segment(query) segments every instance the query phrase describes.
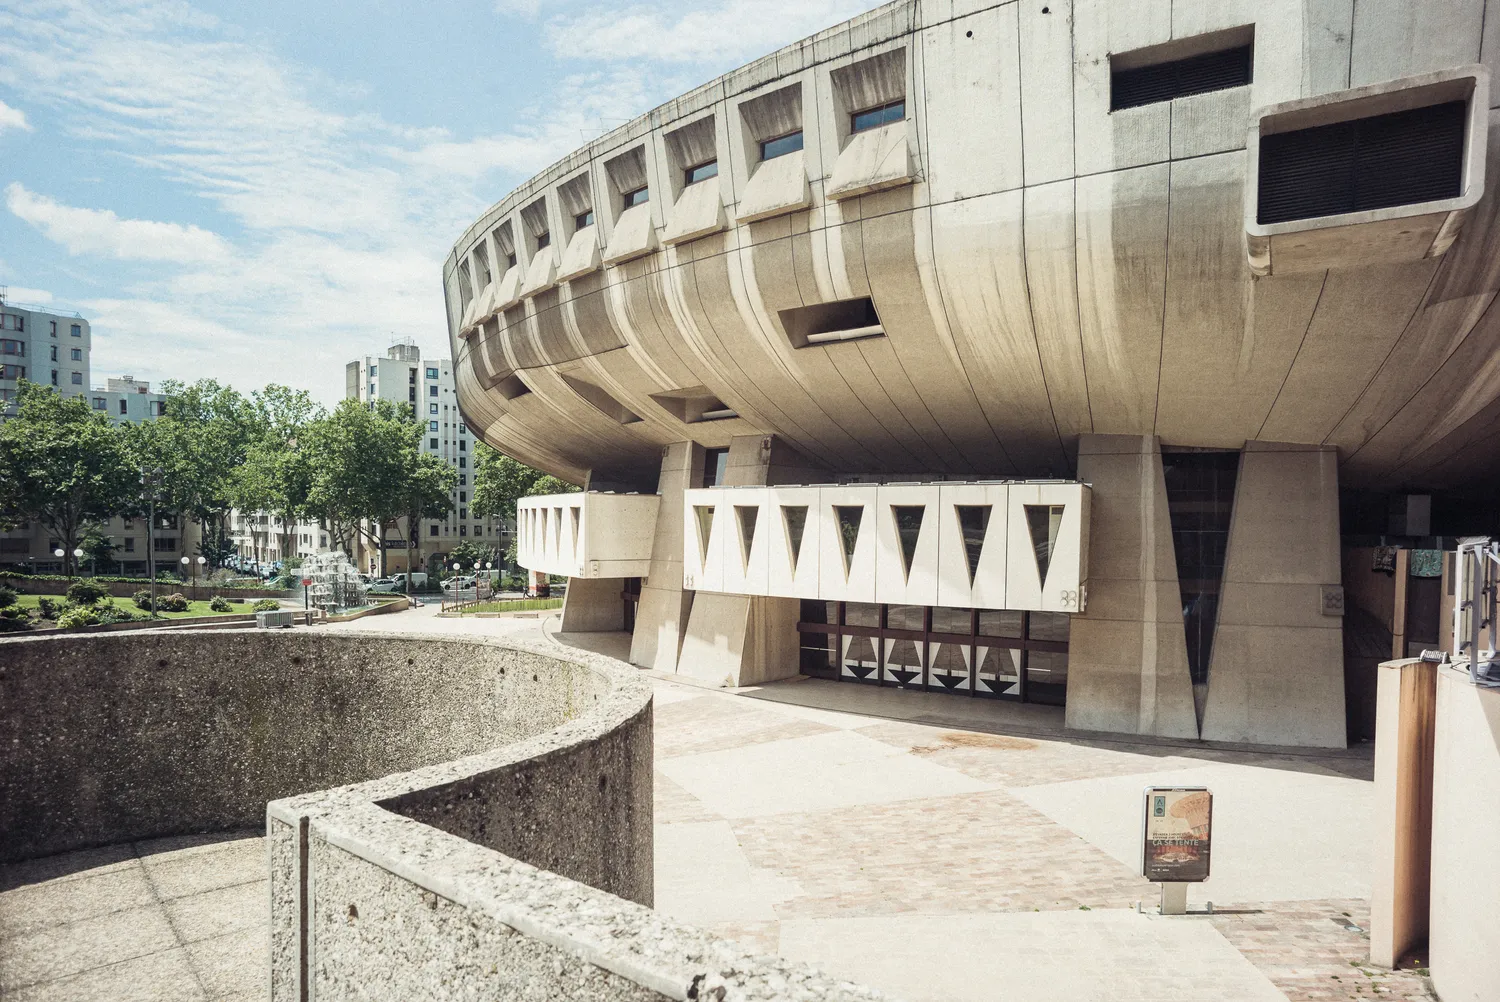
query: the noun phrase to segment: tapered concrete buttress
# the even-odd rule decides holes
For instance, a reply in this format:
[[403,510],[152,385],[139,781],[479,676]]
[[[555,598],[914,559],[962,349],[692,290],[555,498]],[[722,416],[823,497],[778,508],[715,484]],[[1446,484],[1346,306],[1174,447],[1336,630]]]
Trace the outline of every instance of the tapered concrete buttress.
[[1198,734],[1159,440],[1151,436],[1081,435],[1077,476],[1092,487],[1092,524],[1090,528],[1089,583],[1086,612],[1071,618],[1066,723],[1069,728],[1192,738]]
[[1241,457],[1223,577],[1222,593],[1210,662],[1202,734],[1205,740],[1343,748],[1347,743],[1344,698],[1337,456],[1333,448],[1248,441]]
[[677,672],[683,632],[693,601],[693,593],[684,589],[682,564],[683,544],[682,494],[684,490],[700,486],[703,448],[690,442],[678,442],[664,447],[658,484],[661,501],[658,508],[648,577],[643,581],[632,638],[630,661],[639,666],[665,672]]
[[591,578],[573,577],[569,580],[562,611],[560,629],[564,632],[594,632],[619,631],[624,628],[624,606],[621,594],[624,586],[624,580],[620,578]]

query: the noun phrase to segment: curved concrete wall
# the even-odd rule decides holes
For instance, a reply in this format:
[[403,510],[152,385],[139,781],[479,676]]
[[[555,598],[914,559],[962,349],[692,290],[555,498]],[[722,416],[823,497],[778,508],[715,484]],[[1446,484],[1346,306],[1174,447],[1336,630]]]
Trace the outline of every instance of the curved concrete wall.
[[0,848],[7,860],[156,835],[266,824],[270,871],[271,997],[273,1001],[352,998],[637,999],[873,999],[876,994],[770,958],[749,956],[732,944],[666,919],[647,907],[652,899],[652,744],[650,683],[619,662],[549,646],[298,631],[176,632],[0,641]]
[[[1235,449],[1252,440],[1336,447],[1348,486],[1476,484],[1496,470],[1493,450],[1463,447],[1495,434],[1500,385],[1473,376],[1500,347],[1500,256],[1493,252],[1500,172],[1487,170],[1483,195],[1447,253],[1402,258],[1389,231],[1319,269],[1256,278],[1245,244],[1257,109],[1446,72],[1500,58],[1491,2],[1224,0],[1217,2],[1040,0],[995,4],[900,0],[778,51],[691,91],[579,149],[505,197],[458,239],[444,268],[456,378],[468,424],[509,455],[579,482],[654,479],[662,446],[685,440],[720,448],[733,436],[774,435],[833,472],[996,477],[1067,476],[1082,434],[1157,436],[1167,445]],[[1146,51],[1182,54],[1215,32],[1254,35],[1250,85],[1111,111],[1110,59]],[[805,346],[780,311],[869,295],[887,337]],[[851,137],[849,112],[892,98],[905,99],[905,120]],[[1494,97],[1477,99],[1474,151],[1496,152]],[[761,163],[757,141],[801,127],[804,150]],[[683,166],[717,156],[717,178],[684,187]],[[650,201],[625,211],[621,194],[648,185]],[[588,207],[597,222],[575,231],[575,216]],[[717,402],[735,417],[699,420]]]

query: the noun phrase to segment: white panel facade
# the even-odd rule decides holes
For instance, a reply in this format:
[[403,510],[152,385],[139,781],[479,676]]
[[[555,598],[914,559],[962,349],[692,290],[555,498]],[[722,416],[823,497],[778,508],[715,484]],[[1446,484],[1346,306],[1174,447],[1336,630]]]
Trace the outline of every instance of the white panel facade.
[[[857,484],[836,486],[703,488],[684,492],[684,587],[700,591],[898,605],[1078,612],[1086,601],[1089,489],[1085,484],[1049,481],[1026,483]],[[1045,583],[1041,575],[1033,519],[1048,558]],[[800,544],[793,559],[793,524],[802,521]],[[966,543],[966,526],[975,555]]]
[[660,499],[657,495],[596,493],[589,492],[523,498],[518,502],[517,561],[525,569],[560,576],[594,578],[643,577],[648,573],[656,512]]

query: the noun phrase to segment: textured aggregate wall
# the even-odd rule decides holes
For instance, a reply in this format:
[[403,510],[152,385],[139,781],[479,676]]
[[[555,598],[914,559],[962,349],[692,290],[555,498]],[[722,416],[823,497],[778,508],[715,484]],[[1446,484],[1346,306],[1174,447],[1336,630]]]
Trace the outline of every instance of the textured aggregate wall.
[[140,838],[260,826],[268,800],[470,755],[554,726],[583,707],[568,705],[569,686],[553,684],[563,675],[580,672],[579,684],[600,691],[607,686],[582,669],[526,652],[482,644],[326,635],[299,631],[170,632],[26,639],[0,642],[0,858],[11,860]]

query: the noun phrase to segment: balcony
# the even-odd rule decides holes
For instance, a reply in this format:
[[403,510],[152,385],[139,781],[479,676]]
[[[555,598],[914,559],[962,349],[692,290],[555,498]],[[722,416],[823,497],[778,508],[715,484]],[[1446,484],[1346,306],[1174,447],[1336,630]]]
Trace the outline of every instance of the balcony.
[[1079,482],[1021,482],[706,488],[685,492],[684,587],[700,591],[852,602],[1081,613],[1086,606],[1090,487]]
[[648,573],[660,497],[654,494],[617,494],[598,491],[522,498],[517,505],[517,563],[531,571],[576,578],[613,578],[644,577]]

